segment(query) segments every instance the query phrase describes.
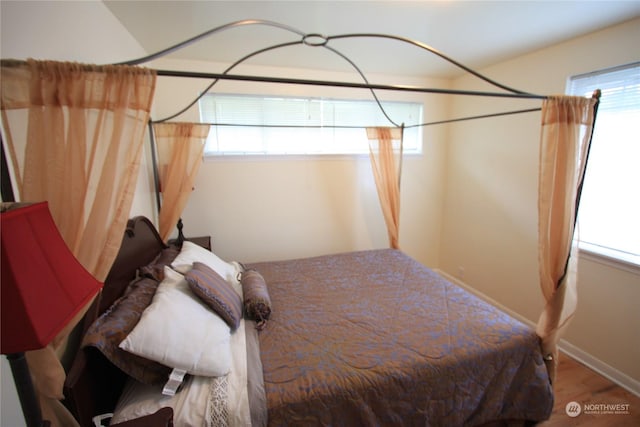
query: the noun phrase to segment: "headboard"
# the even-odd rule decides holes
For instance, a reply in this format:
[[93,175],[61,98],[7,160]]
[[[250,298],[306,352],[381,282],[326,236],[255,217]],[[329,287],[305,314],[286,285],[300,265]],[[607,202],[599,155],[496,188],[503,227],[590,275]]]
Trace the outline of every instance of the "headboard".
[[129,284],[136,276],[137,269],[149,263],[166,247],[153,224],[146,217],[138,216],[128,221],[118,254],[105,281],[98,312],[103,313],[123,292]]
[[[126,375],[113,365],[96,349],[87,348],[78,350],[68,373],[64,389],[65,403],[82,427],[93,427],[92,419],[94,415],[112,411],[126,381]],[[87,313],[82,323],[84,332],[91,324],[121,296],[131,281],[136,278],[138,267],[149,264],[166,247],[154,226],[146,217],[138,216],[128,221],[119,252],[106,279],[101,293]]]

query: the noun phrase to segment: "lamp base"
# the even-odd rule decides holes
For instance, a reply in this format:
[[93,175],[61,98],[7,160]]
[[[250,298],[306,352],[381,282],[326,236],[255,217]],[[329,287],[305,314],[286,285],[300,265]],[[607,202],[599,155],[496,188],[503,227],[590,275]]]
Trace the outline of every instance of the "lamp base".
[[17,392],[25,419],[27,427],[48,427],[51,423],[42,420],[41,409],[34,389],[26,359],[23,352],[7,354]]

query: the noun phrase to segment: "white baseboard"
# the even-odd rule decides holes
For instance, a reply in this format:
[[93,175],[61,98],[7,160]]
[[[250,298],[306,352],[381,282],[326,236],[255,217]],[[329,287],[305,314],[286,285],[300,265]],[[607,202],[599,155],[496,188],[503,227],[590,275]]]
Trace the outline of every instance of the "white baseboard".
[[598,359],[576,346],[561,338],[559,345],[561,351],[595,371],[601,375],[617,384],[639,397],[640,397],[640,382]]
[[[563,339],[561,339],[558,345],[559,349],[563,352],[596,372],[632,393],[640,397],[640,382],[609,365],[585,351]],[[465,289],[518,320],[535,328],[535,323],[521,315],[508,308],[457,278],[439,269],[434,269],[434,271],[451,282]]]

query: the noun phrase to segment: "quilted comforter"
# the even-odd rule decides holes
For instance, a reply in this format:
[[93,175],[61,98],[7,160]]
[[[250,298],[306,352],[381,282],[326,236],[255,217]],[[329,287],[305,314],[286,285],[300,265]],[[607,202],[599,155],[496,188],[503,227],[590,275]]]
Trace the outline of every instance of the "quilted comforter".
[[292,260],[251,264],[266,280],[272,300],[272,314],[265,329],[258,333],[270,426],[426,426],[473,426],[499,420],[543,420],[549,418],[553,405],[553,396],[536,334],[532,329],[459,287],[449,282],[400,251],[384,249]]

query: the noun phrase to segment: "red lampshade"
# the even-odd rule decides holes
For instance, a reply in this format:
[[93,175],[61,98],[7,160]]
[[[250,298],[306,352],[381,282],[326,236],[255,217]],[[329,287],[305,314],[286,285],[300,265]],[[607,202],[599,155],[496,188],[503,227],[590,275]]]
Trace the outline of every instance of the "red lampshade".
[[102,286],[76,259],[65,243],[52,218],[46,202],[41,202],[1,213],[1,265],[0,326],[1,354],[9,354],[42,348],[49,344],[83,307],[87,305]]

